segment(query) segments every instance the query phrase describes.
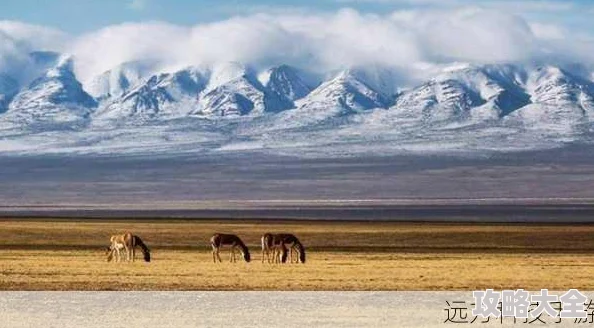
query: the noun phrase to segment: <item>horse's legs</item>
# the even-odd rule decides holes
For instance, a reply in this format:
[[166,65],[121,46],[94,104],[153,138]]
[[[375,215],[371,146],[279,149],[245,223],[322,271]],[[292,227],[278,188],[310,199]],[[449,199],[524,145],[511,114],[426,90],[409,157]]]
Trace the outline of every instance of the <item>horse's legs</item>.
[[[295,254],[295,263],[299,263],[300,253],[297,247],[296,248],[296,244],[293,244],[291,248],[291,252]],[[292,259],[291,262],[292,263],[293,263]]]
[[129,250],[128,246],[124,243],[124,248],[126,257],[126,261],[129,261]]
[[274,248],[273,259],[273,263],[277,264],[281,264],[282,262],[282,255],[283,257],[282,248],[282,243],[281,246],[278,246]]
[[135,246],[132,246],[131,250],[132,256],[132,262],[136,261],[135,260]]

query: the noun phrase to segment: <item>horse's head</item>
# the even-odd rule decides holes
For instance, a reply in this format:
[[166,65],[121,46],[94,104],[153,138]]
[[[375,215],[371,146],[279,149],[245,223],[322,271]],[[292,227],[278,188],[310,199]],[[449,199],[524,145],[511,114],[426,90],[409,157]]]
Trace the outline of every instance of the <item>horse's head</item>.
[[247,262],[250,262],[251,261],[251,257],[249,251],[246,249],[243,253],[244,260]]

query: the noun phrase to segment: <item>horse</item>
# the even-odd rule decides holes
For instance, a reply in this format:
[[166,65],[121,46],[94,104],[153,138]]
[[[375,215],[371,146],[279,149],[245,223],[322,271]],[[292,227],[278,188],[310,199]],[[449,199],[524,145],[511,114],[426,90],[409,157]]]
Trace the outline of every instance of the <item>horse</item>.
[[128,262],[135,261],[135,249],[137,246],[141,248],[142,254],[143,252],[144,261],[149,262],[151,261],[150,251],[146,245],[141,238],[128,232],[123,234],[111,236],[110,240],[111,244],[108,250],[108,261],[110,261],[115,251],[118,263],[121,256],[120,253],[123,247],[126,253],[126,259]]
[[238,236],[231,234],[226,234],[216,233],[210,238],[210,242],[212,247],[213,262],[222,262],[219,252],[221,247],[226,246],[230,246],[230,262],[236,262],[235,253],[235,248],[239,247],[245,262],[250,262],[251,258],[248,248]]
[[114,243],[107,247],[106,248],[107,262],[110,262],[114,256],[115,253],[116,262],[120,262],[121,260],[121,252],[124,248],[124,245],[120,243]]
[[293,251],[297,252],[299,256],[297,262],[305,263],[306,258],[304,246],[295,235],[286,233],[276,234],[266,233],[261,237],[262,247],[262,263],[266,258],[270,264],[270,255],[272,252],[272,259],[276,262],[279,258],[283,264],[286,260],[286,249],[285,245],[290,245],[289,250],[290,263],[293,263]]
[[262,264],[266,259],[268,263],[286,263],[287,255],[287,249],[284,243],[280,242],[274,243],[274,235],[269,233],[265,233],[261,238],[262,256]]

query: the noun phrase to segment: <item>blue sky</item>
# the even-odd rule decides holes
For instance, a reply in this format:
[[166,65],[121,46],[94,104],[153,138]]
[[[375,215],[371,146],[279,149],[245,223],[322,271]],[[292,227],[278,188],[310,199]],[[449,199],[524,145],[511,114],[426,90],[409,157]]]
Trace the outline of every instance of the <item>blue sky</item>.
[[251,1],[245,0],[50,0],[3,0],[0,19],[20,21],[35,24],[54,27],[72,34],[87,32],[106,26],[126,22],[161,21],[183,25],[190,25],[221,20],[235,15],[246,15],[263,12],[271,13],[314,12],[331,12],[346,7],[353,8],[364,13],[375,13],[384,14],[392,11],[412,9],[439,9],[464,6],[481,6],[516,14],[535,22],[552,23],[572,29],[585,31],[594,29],[594,20],[589,19],[594,13],[594,0],[522,0],[518,1],[500,0],[377,0],[255,0]]

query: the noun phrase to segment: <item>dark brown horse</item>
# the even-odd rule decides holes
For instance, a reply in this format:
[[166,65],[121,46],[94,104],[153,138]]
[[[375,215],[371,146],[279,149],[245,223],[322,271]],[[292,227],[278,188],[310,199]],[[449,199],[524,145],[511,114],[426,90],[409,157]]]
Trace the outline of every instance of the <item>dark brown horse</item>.
[[210,241],[213,251],[213,260],[216,264],[217,260],[222,263],[219,253],[222,246],[230,246],[230,262],[235,262],[235,251],[236,247],[239,247],[243,257],[246,262],[251,262],[250,254],[248,248],[238,236],[231,234],[224,234],[216,233],[211,237]]
[[288,246],[290,262],[293,263],[293,251],[297,252],[298,255],[297,262],[305,263],[306,257],[304,248],[302,244],[295,235],[286,233],[274,234],[266,233],[261,237],[262,245],[262,263],[266,257],[270,263],[270,253],[272,253],[272,258],[275,262],[278,258],[284,263],[286,260],[286,254],[284,254],[283,249],[287,250],[286,245]]

